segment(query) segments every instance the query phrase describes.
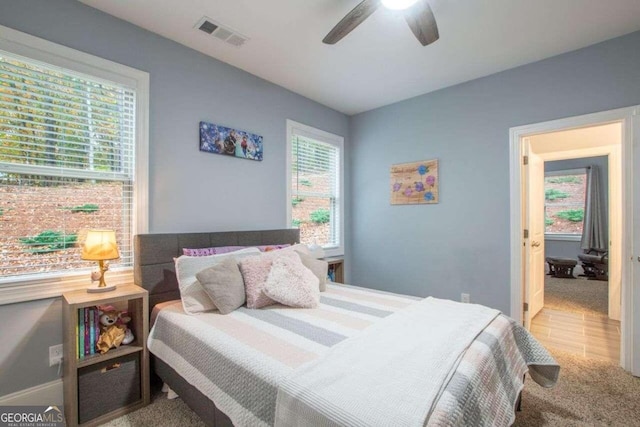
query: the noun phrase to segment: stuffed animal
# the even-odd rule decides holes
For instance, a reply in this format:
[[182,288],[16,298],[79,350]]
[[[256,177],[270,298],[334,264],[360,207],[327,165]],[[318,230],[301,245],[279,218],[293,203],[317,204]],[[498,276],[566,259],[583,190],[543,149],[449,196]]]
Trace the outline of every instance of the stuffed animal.
[[135,339],[132,331],[125,325],[132,320],[125,311],[121,312],[110,307],[99,310],[99,318],[101,334],[96,345],[101,354],[106,353],[111,347],[116,348],[123,344],[130,344]]

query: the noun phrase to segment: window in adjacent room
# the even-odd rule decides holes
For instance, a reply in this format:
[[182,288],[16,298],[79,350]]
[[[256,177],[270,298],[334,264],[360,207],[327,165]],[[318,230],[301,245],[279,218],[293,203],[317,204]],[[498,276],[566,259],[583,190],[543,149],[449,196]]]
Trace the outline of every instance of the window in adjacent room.
[[[83,276],[88,285],[86,270],[93,268],[93,264],[80,259],[81,246],[88,229],[115,229],[121,258],[110,263],[114,267],[132,267],[132,237],[144,208],[136,202],[138,181],[147,179],[136,170],[137,140],[137,117],[138,87],[118,82],[0,49],[0,282],[5,284],[23,281],[45,281],[85,269]],[[101,76],[107,73],[101,68]]]
[[343,248],[343,138],[314,128],[291,121],[287,121],[288,135],[288,204],[287,209],[290,226],[300,229],[300,243],[321,245],[327,255],[342,255]]
[[545,172],[545,232],[548,237],[557,236],[567,236],[577,238],[582,235],[586,192],[587,175],[585,169],[570,170],[551,172]]

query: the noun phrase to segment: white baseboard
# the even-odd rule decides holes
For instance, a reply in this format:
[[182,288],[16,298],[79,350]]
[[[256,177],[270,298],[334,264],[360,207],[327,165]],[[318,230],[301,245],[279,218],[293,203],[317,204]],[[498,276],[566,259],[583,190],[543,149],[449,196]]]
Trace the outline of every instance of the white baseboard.
[[0,406],[11,405],[63,405],[63,382],[61,378],[50,382],[19,391],[0,397]]

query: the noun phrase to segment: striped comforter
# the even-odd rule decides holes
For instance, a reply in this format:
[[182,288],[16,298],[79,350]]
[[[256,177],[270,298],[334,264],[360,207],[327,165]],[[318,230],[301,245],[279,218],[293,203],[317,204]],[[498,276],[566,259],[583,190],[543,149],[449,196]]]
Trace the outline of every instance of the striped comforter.
[[[261,426],[274,424],[278,385],[297,368],[324,355],[333,345],[358,334],[370,325],[414,303],[415,298],[342,285],[330,285],[322,294],[319,309],[294,309],[278,305],[258,310],[241,308],[226,316],[215,312],[194,316],[185,315],[180,300],[160,310],[148,340],[148,349],[209,398],[238,426]],[[439,397],[428,423],[432,425],[510,425],[514,419],[514,405],[522,386],[522,376],[529,370],[533,379],[545,386],[551,386],[557,377],[558,366],[542,346],[522,328],[506,317],[498,316],[478,337],[465,353],[450,380]]]

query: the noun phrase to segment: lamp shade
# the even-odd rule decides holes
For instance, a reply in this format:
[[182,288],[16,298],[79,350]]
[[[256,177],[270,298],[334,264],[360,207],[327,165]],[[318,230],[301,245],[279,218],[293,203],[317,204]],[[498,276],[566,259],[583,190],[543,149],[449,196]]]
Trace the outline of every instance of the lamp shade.
[[120,258],[116,241],[115,231],[109,230],[89,230],[82,251],[81,258],[85,260],[92,260],[96,261],[105,260],[110,260]]

